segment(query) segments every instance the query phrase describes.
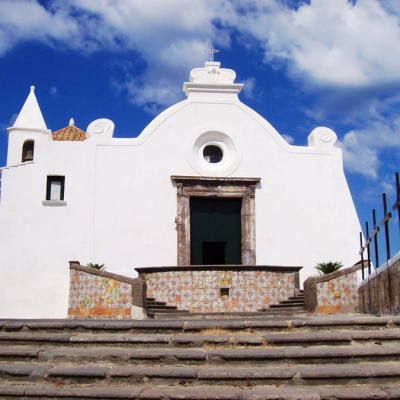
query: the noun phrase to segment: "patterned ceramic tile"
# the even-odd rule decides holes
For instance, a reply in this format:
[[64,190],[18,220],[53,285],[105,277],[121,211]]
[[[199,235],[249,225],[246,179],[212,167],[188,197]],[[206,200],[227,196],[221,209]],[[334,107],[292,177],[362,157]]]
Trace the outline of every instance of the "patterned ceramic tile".
[[99,276],[77,270],[71,269],[70,284],[70,291],[68,316],[88,316],[129,317],[131,314],[132,298],[132,288],[130,284],[122,282],[109,278]]
[[317,296],[318,312],[323,313],[336,313],[341,312],[341,307],[346,306],[351,306],[358,307],[358,291],[357,272],[325,282],[319,283],[317,285]]
[[[254,311],[293,296],[295,284],[294,273],[286,272],[248,270],[236,271],[197,271],[174,271],[149,273],[146,275],[148,294],[160,301],[164,301],[171,305],[194,312]],[[229,289],[229,298],[221,297],[220,288]]]

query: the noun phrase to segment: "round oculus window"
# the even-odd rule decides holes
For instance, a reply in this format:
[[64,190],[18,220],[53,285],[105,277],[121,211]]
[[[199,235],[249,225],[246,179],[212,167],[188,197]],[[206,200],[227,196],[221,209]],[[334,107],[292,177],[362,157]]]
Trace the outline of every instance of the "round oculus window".
[[218,163],[222,160],[223,156],[223,152],[222,152],[221,148],[215,145],[208,145],[204,147],[203,154],[205,160],[210,163]]

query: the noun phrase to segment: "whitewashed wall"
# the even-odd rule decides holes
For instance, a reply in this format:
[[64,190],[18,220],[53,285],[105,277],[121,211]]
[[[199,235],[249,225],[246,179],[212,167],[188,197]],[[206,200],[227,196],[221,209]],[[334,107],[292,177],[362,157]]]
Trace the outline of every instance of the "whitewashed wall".
[[[349,267],[358,260],[359,223],[343,171],[341,150],[332,146],[337,136],[325,127],[314,131],[309,140],[309,148],[288,145],[269,123],[238,100],[241,85],[234,84],[234,71],[219,69],[218,62],[192,72],[190,83],[184,85],[189,98],[163,112],[136,139],[113,139],[113,122],[106,120],[94,121],[87,129],[88,140],[81,142],[53,142],[45,127],[31,133],[16,127],[10,129],[8,165],[2,172],[2,211],[0,217],[0,276],[3,286],[0,292],[0,318],[63,318],[67,316],[69,275],[68,261],[105,263],[108,271],[135,277],[134,267],[142,266],[177,265],[177,235],[175,223],[177,200],[176,189],[170,175],[199,176],[261,177],[261,181],[256,190],[256,256],[258,265],[303,265],[301,281],[314,274],[315,263],[323,261],[340,261]],[[229,165],[218,171],[196,159],[193,149],[198,138],[207,131],[209,140],[227,137],[234,146],[223,154]],[[65,176],[65,206],[42,205],[46,192],[46,176],[52,174]],[[35,139],[35,156],[33,162],[20,164],[22,144],[27,138]],[[207,81],[210,67],[219,71],[219,82]]]

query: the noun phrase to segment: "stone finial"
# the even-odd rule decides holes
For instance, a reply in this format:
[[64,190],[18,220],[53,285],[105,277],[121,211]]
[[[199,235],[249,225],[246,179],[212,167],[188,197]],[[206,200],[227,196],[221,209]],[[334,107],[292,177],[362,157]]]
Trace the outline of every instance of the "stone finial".
[[190,74],[189,82],[184,82],[183,89],[187,96],[191,92],[201,93],[200,92],[209,94],[212,93],[225,93],[238,94],[241,90],[243,86],[242,84],[235,84],[236,73],[233,70],[220,68],[220,62],[206,62],[204,67],[193,69]]
[[72,117],[69,122],[69,126],[75,126],[74,120]]
[[190,82],[196,83],[221,84],[233,84],[236,77],[236,73],[232,70],[228,69],[220,69],[220,62],[206,62],[204,68],[197,68],[192,70],[190,74]]
[[318,127],[311,132],[308,138],[308,146],[313,147],[317,149],[324,149],[333,148],[334,144],[337,140],[337,136],[334,131],[328,128],[324,127]]

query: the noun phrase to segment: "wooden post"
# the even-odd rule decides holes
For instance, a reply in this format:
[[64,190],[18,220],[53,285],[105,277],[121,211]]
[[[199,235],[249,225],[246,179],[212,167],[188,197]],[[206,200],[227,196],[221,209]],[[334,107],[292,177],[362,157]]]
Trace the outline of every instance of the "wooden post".
[[366,279],[365,278],[364,269],[364,261],[363,254],[364,250],[363,243],[362,232],[360,232],[360,249],[359,254],[361,257],[361,262],[362,280]]
[[396,180],[396,187],[397,195],[397,199],[394,205],[393,206],[393,211],[397,210],[398,212],[399,226],[400,228],[400,185],[399,176],[399,172],[396,172],[395,176]]
[[391,313],[391,306],[392,302],[391,295],[391,277],[389,265],[389,261],[391,257],[390,252],[390,245],[389,230],[388,223],[392,216],[392,214],[387,212],[387,206],[386,195],[387,194],[383,193],[383,202],[384,214],[384,218],[381,222],[381,226],[386,228],[385,229],[386,246],[387,258],[387,265],[389,293],[389,308]]
[[380,230],[380,229],[376,224],[376,216],[375,209],[372,210],[373,218],[373,227],[374,229],[372,233],[371,234],[371,239],[374,239],[375,260],[375,271],[378,267],[379,269],[379,261],[378,248],[378,244],[377,235]]

